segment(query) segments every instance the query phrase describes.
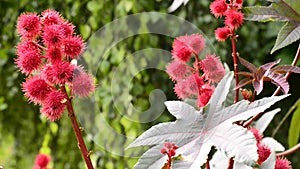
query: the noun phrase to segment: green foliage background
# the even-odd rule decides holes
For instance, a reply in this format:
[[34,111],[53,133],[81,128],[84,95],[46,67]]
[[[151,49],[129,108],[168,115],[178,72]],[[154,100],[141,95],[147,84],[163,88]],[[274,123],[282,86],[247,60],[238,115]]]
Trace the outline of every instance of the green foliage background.
[[[102,26],[122,16],[136,13],[153,11],[166,13],[172,1],[154,0],[141,1],[137,0],[69,0],[60,1],[50,0],[0,0],[0,16],[1,20],[0,29],[0,164],[8,169],[32,168],[36,154],[40,152],[50,154],[53,159],[52,167],[58,169],[70,169],[85,168],[69,120],[66,115],[60,120],[54,123],[50,123],[40,115],[38,107],[28,103],[23,96],[20,86],[24,77],[17,70],[14,64],[15,48],[19,40],[15,27],[17,18],[22,12],[41,12],[48,8],[57,10],[67,19],[76,25],[76,32],[81,34],[86,40]],[[118,66],[121,61],[135,51],[151,47],[170,51],[173,39],[159,35],[141,35],[131,37],[119,43],[109,51],[106,58],[102,63],[96,78],[100,88],[96,94],[96,99],[102,114],[110,125],[117,131],[125,135],[137,136],[154,124],[159,122],[172,120],[167,111],[155,121],[145,124],[138,124],[127,121],[118,113],[112,114],[113,104],[109,91],[110,87],[109,83],[112,76],[111,71]],[[258,66],[264,63],[281,58],[283,64],[290,64],[296,52],[298,44],[295,43],[271,55],[269,54],[282,23],[261,23],[245,21],[244,25],[239,31],[238,50],[241,56]],[[211,41],[222,60],[232,68],[232,61],[230,43],[218,43],[214,37],[214,29],[223,24],[211,15],[208,7],[211,0],[191,0],[186,6],[182,6],[172,14],[181,17],[198,26]],[[146,110],[149,106],[148,96],[153,89],[158,88],[165,92],[168,100],[176,99],[172,89],[173,85],[164,71],[147,70],[139,73],[135,78],[130,95],[135,106],[142,110]],[[94,151],[92,158],[96,164],[96,168],[132,168],[137,159],[128,158],[117,156],[98,148],[95,142],[86,139],[87,146]],[[270,136],[273,130],[290,107],[300,97],[300,91],[298,87],[300,79],[299,75],[292,75],[290,81],[292,96],[278,106],[282,108],[281,112],[272,123],[265,135]],[[290,117],[275,138],[288,148],[287,140]],[[294,168],[300,168],[299,152],[287,157],[293,162]],[[126,140],[117,140],[109,137],[107,144],[118,146],[119,142],[126,142]],[[267,84],[266,89],[262,96],[271,95],[275,87]],[[257,4],[266,5],[263,1],[250,0],[245,2],[245,5],[253,5]],[[138,26],[148,27],[146,21]],[[105,133],[99,133],[99,137],[105,137]],[[91,123],[97,123],[96,119],[92,119]]]

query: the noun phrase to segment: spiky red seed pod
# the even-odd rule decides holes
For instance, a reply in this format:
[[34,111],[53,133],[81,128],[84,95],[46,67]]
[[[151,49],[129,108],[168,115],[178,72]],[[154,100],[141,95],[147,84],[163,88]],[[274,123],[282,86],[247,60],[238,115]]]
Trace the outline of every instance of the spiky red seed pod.
[[197,106],[200,108],[205,107],[208,103],[214,91],[214,87],[207,84],[204,84],[200,89],[200,95],[198,95],[197,102]]
[[257,163],[260,165],[270,156],[271,152],[270,148],[269,148],[265,145],[258,144],[257,146],[258,148],[257,153],[258,151],[258,159]]
[[215,35],[217,40],[220,41],[225,41],[231,34],[231,32],[229,28],[227,27],[223,27],[221,28],[217,28],[215,31]]
[[222,17],[224,15],[228,8],[228,5],[225,0],[215,0],[215,1],[211,3],[210,8],[211,13],[216,17],[219,18],[217,17]]
[[67,21],[62,22],[60,25],[62,27],[63,31],[63,37],[66,38],[71,37],[73,35],[75,26]]
[[63,93],[59,90],[52,90],[46,97],[44,102],[42,104],[42,108],[41,110],[42,114],[46,116],[50,121],[54,121],[60,119],[63,114],[64,110],[66,106],[65,102],[66,98],[65,94]]
[[216,82],[220,82],[224,76],[225,74],[225,69],[222,64],[220,60],[215,54],[211,55],[212,54],[207,54],[205,58],[200,62],[201,68],[203,71],[205,75],[205,79],[209,81]]
[[244,19],[244,17],[243,13],[233,10],[229,10],[226,12],[225,25],[227,26],[231,28],[231,29],[235,29],[239,28],[242,24]]
[[89,94],[95,90],[95,87],[93,77],[85,72],[83,70],[81,67],[77,67],[74,72],[73,80],[71,84],[72,93],[77,96],[83,97],[87,97]]
[[83,39],[79,36],[72,36],[74,37],[69,37],[63,40],[63,53],[67,56],[68,56],[73,59],[76,58],[78,58],[82,53],[84,49],[84,44]]
[[46,95],[51,92],[52,88],[51,87],[46,81],[42,79],[38,76],[34,76],[36,77],[32,77],[26,80],[22,85],[23,92],[25,92],[25,96],[29,99],[30,102],[34,102],[36,104],[41,104],[44,100]]
[[186,86],[185,83],[186,83],[185,80],[182,80],[175,84],[174,88],[174,92],[175,92],[178,98],[183,99],[188,98],[189,96],[188,90],[187,92],[184,86]]
[[43,12],[42,13],[42,21],[44,25],[44,27],[46,27],[50,25],[55,25],[60,24],[63,20],[61,16],[58,12],[51,9],[48,9]]
[[61,48],[53,46],[49,46],[47,49],[46,53],[46,57],[50,62],[54,64],[58,64],[58,62],[62,62],[62,53]]
[[51,46],[60,46],[63,39],[63,30],[61,26],[59,25],[49,25],[44,28],[43,36],[43,40],[44,44],[48,47]]
[[189,61],[190,58],[192,53],[197,54],[198,54],[204,49],[205,45],[205,41],[203,37],[201,35],[197,34],[193,34],[189,36],[187,35],[178,37],[174,40],[173,45],[172,55],[176,58],[181,60],[181,61],[185,62]]
[[17,22],[17,28],[18,32],[23,38],[27,38],[31,39],[35,38],[40,35],[41,31],[41,26],[40,17],[35,13],[24,13],[20,15]]
[[173,47],[172,54],[175,58],[180,60],[184,62],[186,62],[190,60],[192,52],[191,53],[190,49],[185,46],[182,45],[182,46]]
[[189,38],[186,40],[188,45],[192,51],[194,53],[199,54],[205,47],[205,41],[202,35],[198,34],[193,34],[187,37]]
[[47,65],[43,67],[42,74],[43,78],[45,78],[49,83],[56,84],[60,84],[71,83],[71,82],[73,78],[73,74],[75,67],[74,65],[69,63],[70,62],[58,62],[53,65]]
[[42,58],[40,54],[35,52],[36,51],[29,51],[22,54],[18,54],[21,55],[15,60],[15,64],[16,62],[18,68],[20,69],[22,73],[27,74],[27,75],[31,73],[35,70],[39,69],[42,63],[41,57]]
[[188,66],[184,63],[176,59],[175,58],[172,62],[167,65],[166,70],[167,73],[173,81],[179,81],[186,77],[187,75],[191,73],[190,68],[189,66]]
[[50,162],[51,161],[51,157],[45,154],[38,154],[35,160],[35,165],[38,169],[38,167],[42,169],[47,167],[47,166]]
[[275,169],[292,169],[291,164],[290,166],[291,162],[285,158],[277,158],[276,161],[275,165]]
[[35,44],[36,42],[29,40],[23,40],[17,45],[16,49],[17,47],[17,52],[16,52],[18,56],[20,56],[24,54],[24,53],[31,52],[39,53],[40,54],[41,52],[38,46]]

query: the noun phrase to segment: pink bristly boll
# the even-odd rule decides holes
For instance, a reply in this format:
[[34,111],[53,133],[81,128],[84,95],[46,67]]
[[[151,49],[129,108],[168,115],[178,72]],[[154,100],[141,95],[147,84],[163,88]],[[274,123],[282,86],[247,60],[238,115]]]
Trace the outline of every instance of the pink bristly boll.
[[224,15],[228,8],[228,5],[225,0],[215,0],[215,1],[211,3],[210,8],[211,13],[216,17],[219,18],[217,17],[222,17]]
[[71,36],[73,37],[69,37],[63,40],[63,53],[67,56],[68,56],[73,59],[76,58],[78,58],[82,53],[84,49],[84,45],[85,47],[83,40],[80,36]]
[[187,86],[189,86],[189,85],[186,80],[183,80],[179,81],[175,84],[174,89],[174,91],[178,97],[178,98],[183,99],[185,99],[191,96],[191,94],[188,89]]
[[243,0],[235,0],[235,6],[238,8],[236,9],[241,9],[242,8]]
[[201,68],[203,71],[205,75],[205,79],[209,81],[216,82],[220,82],[224,76],[225,74],[225,70],[219,58],[214,54],[207,54],[205,58],[200,62]]
[[292,169],[291,164],[290,166],[291,162],[285,158],[277,158],[276,161],[275,165],[275,169]]
[[210,84],[204,84],[200,89],[200,95],[198,95],[197,102],[197,106],[200,108],[205,107],[208,103],[214,91],[214,87],[209,85]]
[[52,46],[51,46],[47,48],[46,53],[46,58],[53,64],[60,64],[57,62],[62,62],[62,52],[60,47]]
[[189,36],[187,43],[190,47],[193,52],[194,53],[199,54],[205,47],[205,41],[203,37],[204,36],[202,36],[199,34],[193,34]]
[[72,80],[75,67],[74,65],[69,63],[70,62],[58,62],[53,65],[45,65],[41,73],[43,78],[45,78],[49,83],[56,84],[61,84],[70,83]]
[[49,25],[44,28],[43,37],[43,42],[47,47],[52,46],[58,46],[62,45],[61,43],[63,39],[63,32],[64,34],[62,27],[59,25]]
[[42,21],[44,25],[44,27],[46,27],[50,25],[55,25],[59,24],[63,22],[63,18],[61,16],[57,11],[50,9],[48,9],[43,12],[42,13]]
[[39,69],[42,64],[42,62],[41,58],[42,58],[40,54],[33,50],[34,51],[30,51],[20,54],[22,53],[19,53],[19,57],[15,60],[15,62],[17,65],[17,66],[21,71],[23,73],[27,75],[31,73],[35,70]]
[[231,32],[229,28],[227,27],[223,27],[221,28],[217,28],[215,31],[215,35],[217,40],[220,41],[225,41],[231,34]]
[[42,26],[41,27],[40,17],[35,13],[24,13],[20,15],[17,22],[17,28],[18,32],[21,36],[23,38],[33,39],[40,35]]
[[77,67],[74,72],[73,80],[71,84],[72,94],[78,96],[82,97],[86,97],[92,92],[95,90],[95,86],[93,78],[91,75],[86,73],[81,67]]
[[42,79],[38,76],[33,76],[35,77],[28,78],[22,85],[23,92],[25,92],[25,96],[29,99],[30,102],[34,102],[36,104],[41,104],[44,100],[46,95],[51,92],[52,88],[46,81]]
[[47,155],[43,154],[38,154],[35,160],[35,167],[39,168],[43,168],[42,169],[47,167],[47,166],[50,162],[51,161],[51,157]]
[[173,81],[179,81],[183,79],[189,74],[191,74],[191,67],[187,66],[184,62],[177,60],[179,59],[174,59],[172,62],[167,65],[166,70],[167,73]]
[[[205,47],[205,41],[202,35],[198,34],[194,34],[190,35],[187,35],[178,37],[174,40],[173,45],[173,50],[181,52],[180,50],[186,49],[186,50],[190,52],[190,54],[189,55],[193,53],[194,54],[199,54]],[[190,56],[188,56],[187,59],[182,59],[183,61],[187,60],[188,61]]]
[[243,13],[233,10],[229,10],[226,12],[225,25],[227,26],[231,28],[231,29],[235,29],[239,28],[242,24],[244,19],[244,17]]
[[176,43],[176,45],[173,45],[172,55],[177,59],[178,59],[184,62],[188,62],[190,60],[192,52],[191,53],[190,49],[182,44],[181,45],[177,45],[180,43]]
[[194,74],[192,74],[186,78],[186,84],[185,88],[191,96],[192,95],[197,96],[200,92],[201,87],[204,85],[204,79],[201,77],[196,73]]
[[29,40],[23,40],[17,45],[16,49],[17,47],[17,52],[16,52],[18,56],[20,56],[27,52],[33,52],[38,53],[40,54],[41,52],[38,46],[35,44],[36,42]]
[[67,21],[64,21],[61,23],[60,24],[63,30],[63,36],[64,38],[71,37],[73,35],[75,26]]
[[57,120],[62,117],[65,107],[66,109],[66,104],[64,103],[66,100],[66,95],[59,90],[52,90],[51,92],[47,94],[45,100],[42,104],[42,108],[41,110],[42,114],[46,116],[50,121],[54,121]]
[[265,145],[257,144],[258,150],[257,149],[258,155],[258,159],[257,163],[260,165],[270,156],[271,152],[270,148]]

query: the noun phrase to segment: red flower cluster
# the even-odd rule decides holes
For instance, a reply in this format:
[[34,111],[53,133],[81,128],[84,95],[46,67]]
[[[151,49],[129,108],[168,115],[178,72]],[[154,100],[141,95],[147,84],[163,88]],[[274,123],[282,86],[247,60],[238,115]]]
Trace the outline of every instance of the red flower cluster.
[[174,143],[166,142],[164,144],[164,148],[163,148],[159,151],[163,154],[167,154],[168,157],[167,164],[169,168],[171,167],[172,157],[174,157],[176,155],[176,151],[178,148]]
[[292,169],[291,164],[290,166],[291,162],[285,158],[277,158],[276,161],[275,165],[275,169]]
[[43,154],[38,154],[35,160],[35,167],[34,165],[33,169],[46,169],[51,160],[51,157],[47,155]]
[[[267,146],[262,143],[261,141],[263,137],[263,135],[255,128],[249,128],[248,130],[252,132],[257,141],[258,153],[258,159],[257,164],[261,165],[265,160],[267,160],[271,153],[271,149]],[[290,163],[291,162],[284,158],[277,158],[276,160],[275,169],[291,169]]]
[[21,72],[29,76],[22,85],[25,95],[29,100],[29,101],[42,106],[41,112],[50,120],[55,121],[61,117],[66,106],[66,99],[69,97],[59,89],[67,84],[72,90],[71,94],[85,97],[96,88],[95,87],[92,76],[88,74],[79,66],[71,64],[71,60],[79,58],[84,49],[84,43],[82,38],[74,34],[74,26],[70,23],[61,17],[59,13],[53,10],[48,9],[41,14],[40,16],[35,13],[24,13],[19,16],[17,26],[18,32],[21,37],[21,41],[17,47],[17,56],[16,63]]
[[[204,60],[198,61],[198,55],[205,47],[205,43],[204,39],[201,35],[197,34],[182,36],[175,39],[172,52],[173,60],[166,66],[166,71],[172,80],[176,83],[174,89],[175,92],[180,99],[193,98],[197,98],[197,107],[204,107],[209,101],[214,90],[214,84],[219,82],[223,77],[225,73],[225,70],[219,58],[216,57],[216,55],[207,54]],[[195,58],[194,62],[191,67],[188,63],[193,55]],[[201,71],[202,75],[200,76]]]
[[233,0],[231,4],[226,3],[226,0],[215,0],[215,1],[211,3],[210,8],[211,12],[216,18],[220,17],[225,16],[225,27],[215,29],[215,33],[217,40],[221,41],[225,41],[228,37],[233,35],[233,31],[238,28],[242,25],[244,18],[244,17],[243,13],[239,11],[242,7],[243,0]]

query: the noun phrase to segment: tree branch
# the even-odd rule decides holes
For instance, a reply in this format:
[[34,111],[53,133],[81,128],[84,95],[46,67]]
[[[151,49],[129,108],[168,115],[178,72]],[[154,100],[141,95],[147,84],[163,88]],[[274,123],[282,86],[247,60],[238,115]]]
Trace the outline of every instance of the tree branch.
[[276,154],[277,157],[289,155],[295,152],[300,149],[300,143],[298,143],[298,144],[291,148],[283,152],[279,153]]

